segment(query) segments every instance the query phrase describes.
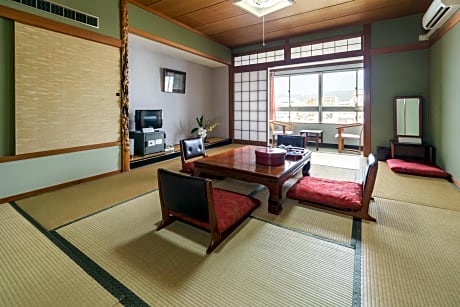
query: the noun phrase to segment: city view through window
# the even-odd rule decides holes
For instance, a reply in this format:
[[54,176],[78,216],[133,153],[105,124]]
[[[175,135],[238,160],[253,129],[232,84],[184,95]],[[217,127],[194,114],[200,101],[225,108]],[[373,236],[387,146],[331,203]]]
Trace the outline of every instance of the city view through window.
[[282,75],[274,77],[273,92],[275,107],[275,120],[303,123],[328,123],[341,124],[363,122],[363,107],[364,87],[363,68],[342,71],[322,72],[303,74]]

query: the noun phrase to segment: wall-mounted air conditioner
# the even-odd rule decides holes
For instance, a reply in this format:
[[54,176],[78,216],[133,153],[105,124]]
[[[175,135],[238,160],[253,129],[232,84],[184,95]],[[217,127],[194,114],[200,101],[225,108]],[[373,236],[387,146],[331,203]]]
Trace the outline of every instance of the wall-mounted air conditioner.
[[422,19],[422,25],[424,29],[428,30],[427,33],[419,36],[419,40],[428,40],[431,35],[437,30],[446,22],[448,21],[453,14],[457,11],[460,6],[460,0],[434,0],[429,7]]

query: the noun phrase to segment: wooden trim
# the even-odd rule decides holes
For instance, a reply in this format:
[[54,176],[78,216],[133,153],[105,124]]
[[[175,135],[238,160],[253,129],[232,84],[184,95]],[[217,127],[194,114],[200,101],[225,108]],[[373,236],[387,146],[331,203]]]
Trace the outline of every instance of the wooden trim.
[[[363,155],[368,156],[372,152],[371,147],[371,130],[372,122],[371,110],[372,106],[371,97],[371,37],[371,24],[366,24],[363,29],[362,42],[362,47],[364,51],[364,102],[363,109],[364,107],[363,122],[364,123],[363,130]],[[357,145],[360,146],[361,144]]]
[[143,4],[136,0],[126,0],[132,4],[153,14],[164,19],[181,27],[197,34],[220,44],[222,43],[216,40],[216,39],[201,32],[189,26],[167,16]]
[[120,48],[121,44],[120,40],[115,38],[97,33],[92,31],[86,30],[73,26],[42,17],[17,10],[0,5],[0,17],[11,19],[18,22],[29,25],[34,26],[53,31],[96,42]]
[[[362,56],[364,54],[362,50],[353,51],[322,55],[300,58],[286,60],[286,54],[285,56],[285,60],[272,62],[260,63],[234,67],[234,72],[248,72],[258,70],[262,70],[266,69],[293,65],[297,65],[299,66],[321,61],[332,60],[343,58]],[[318,65],[308,65],[308,67],[315,67],[330,66],[330,64],[322,64]],[[291,70],[293,67],[289,67],[285,68],[277,68],[276,71],[287,70]]]
[[120,171],[114,171],[112,172],[106,173],[84,178],[52,186],[36,190],[15,195],[0,199],[0,203],[5,203],[15,201],[29,197],[35,196],[41,194],[52,191],[71,186],[82,183],[114,175],[120,173]]
[[[269,84],[268,89],[268,96],[267,94],[268,99],[267,104],[268,102],[267,111],[268,109],[268,114],[267,123],[268,123],[272,120],[274,120],[275,108],[274,103],[275,105],[274,94],[274,77],[275,75],[273,70],[270,70],[269,73],[268,80]],[[270,131],[271,131],[269,127],[267,127],[267,144],[269,143],[269,139],[270,139],[269,135]]]
[[389,47],[381,48],[376,48],[371,50],[371,56],[385,54],[402,52],[409,51],[424,49],[430,48],[430,44],[427,40],[426,42],[422,42],[408,45]]
[[291,48],[291,44],[290,46],[289,43],[285,42],[286,43],[275,46],[265,47],[261,47],[264,49],[258,49],[246,51],[242,52],[232,53],[232,57],[236,57],[248,55],[257,54],[263,52],[267,52],[281,50],[285,50],[285,56],[286,54],[286,48]]
[[120,124],[121,149],[122,172],[129,171],[130,169],[130,154],[129,131],[129,83],[128,46],[128,7],[127,0],[120,0],[121,12],[121,39],[122,43],[120,51],[121,65],[121,101]]
[[120,145],[120,142],[112,142],[97,144],[81,146],[69,148],[61,149],[50,150],[46,151],[22,154],[17,155],[13,156],[0,157],[0,163],[7,162],[23,160],[28,159],[44,157],[48,156],[57,155],[76,152],[91,150],[95,149],[106,148]]
[[233,65],[231,65],[228,70],[229,74],[228,80],[229,88],[228,86],[229,92],[229,108],[228,106],[229,114],[228,118],[229,120],[229,137],[233,140],[235,136],[234,131],[234,111],[235,102],[234,87],[234,74]]
[[131,33],[163,44],[183,51],[196,55],[215,61],[226,65],[230,65],[233,63],[230,61],[225,61],[219,58],[210,55],[203,52],[181,44],[171,41],[167,39],[150,33],[133,27],[129,27],[129,33]]
[[[290,49],[295,47],[299,47],[303,46],[307,44],[315,44],[327,42],[331,42],[331,38],[327,38],[311,40],[308,40],[301,42],[290,43],[288,39],[295,38],[295,36],[284,39],[284,43],[279,45],[269,47],[262,49],[256,49],[245,51],[240,52],[232,53],[232,57],[242,56],[247,55],[256,54],[262,52],[266,52],[284,49],[285,51],[285,59],[287,54],[290,56]],[[348,39],[354,37],[362,37],[362,32],[357,32],[357,33],[335,36],[332,39],[333,41],[337,40]],[[277,42],[280,40],[276,40],[273,42]],[[290,60],[290,57],[287,59]]]
[[460,22],[460,11],[459,11],[439,30],[435,33],[434,32],[434,37],[429,41],[430,43],[430,47],[435,44],[445,35],[458,23]]
[[[323,38],[320,39],[308,40],[302,42],[298,42],[291,44],[290,45],[291,49],[293,47],[300,47],[306,45],[306,44],[311,45],[320,43],[324,43],[331,42],[331,40],[335,41],[339,40],[348,39],[356,37],[362,37],[362,32],[354,32],[356,33],[352,33]],[[361,49],[362,50],[363,49],[363,45],[362,44]],[[291,38],[295,38],[297,36],[295,36]]]

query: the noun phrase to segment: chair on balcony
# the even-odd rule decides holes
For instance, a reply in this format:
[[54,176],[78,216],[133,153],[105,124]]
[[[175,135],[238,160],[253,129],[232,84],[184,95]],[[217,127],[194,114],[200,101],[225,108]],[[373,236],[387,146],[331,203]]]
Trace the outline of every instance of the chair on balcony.
[[375,218],[369,215],[369,206],[377,175],[378,165],[378,161],[373,154],[369,154],[364,176],[363,182],[354,182],[306,176],[299,179],[288,191],[286,196],[297,200],[304,205],[327,210],[375,222]]
[[182,164],[181,172],[193,174],[194,168],[194,161],[198,158],[206,157],[205,148],[203,138],[199,137],[195,138],[185,139],[180,140],[180,148],[181,166]]
[[254,209],[260,205],[260,201],[252,197],[238,193],[212,187],[212,181],[209,179],[187,175],[161,168],[157,170],[162,220],[156,230],[159,230],[167,226],[176,220],[180,220],[199,228],[206,230],[210,233],[210,242],[206,252],[208,254],[214,250]]
[[293,133],[292,128],[292,123],[279,121],[272,120],[270,121],[270,125],[272,136],[272,146],[276,146],[276,140],[278,135],[285,134],[291,134]]
[[[360,123],[353,123],[355,124],[351,124],[341,125],[336,128],[337,129],[337,133],[335,135],[336,140],[337,138],[338,144],[338,152],[341,153],[345,150],[345,141],[348,140],[352,140],[358,143],[357,144],[358,150],[348,149],[347,150],[360,153],[362,152],[362,139],[363,125]],[[345,130],[355,128],[360,126],[359,133],[350,133]]]

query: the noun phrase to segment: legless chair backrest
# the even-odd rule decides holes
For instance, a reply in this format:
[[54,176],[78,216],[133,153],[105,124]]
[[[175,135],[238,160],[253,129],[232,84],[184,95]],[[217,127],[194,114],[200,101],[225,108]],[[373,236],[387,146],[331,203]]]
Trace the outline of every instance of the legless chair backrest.
[[185,139],[180,140],[181,163],[182,165],[181,171],[187,173],[193,174],[194,163],[190,160],[199,157],[204,157],[206,156],[204,143],[201,137]]

